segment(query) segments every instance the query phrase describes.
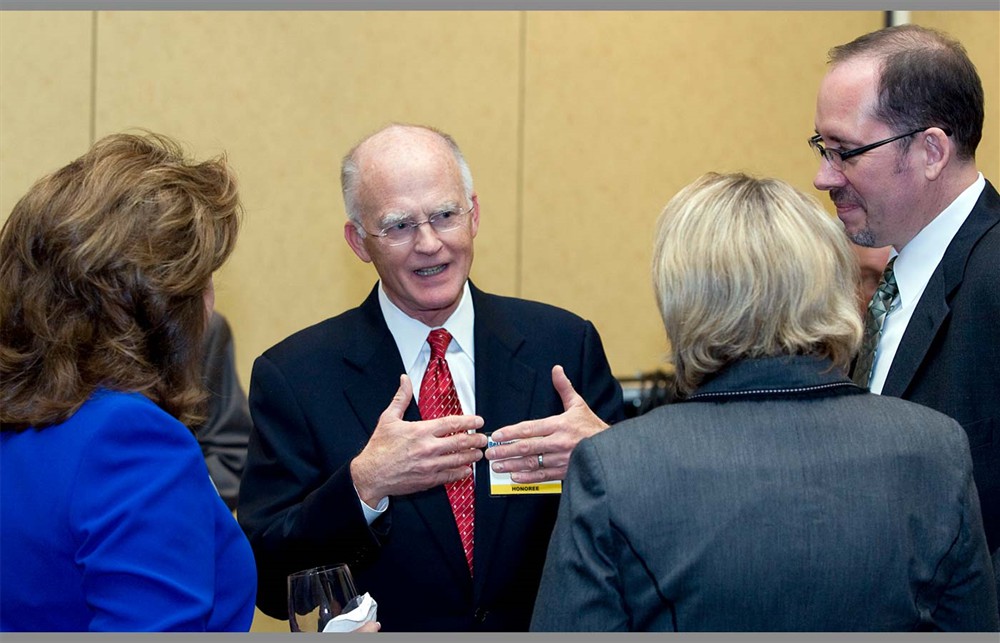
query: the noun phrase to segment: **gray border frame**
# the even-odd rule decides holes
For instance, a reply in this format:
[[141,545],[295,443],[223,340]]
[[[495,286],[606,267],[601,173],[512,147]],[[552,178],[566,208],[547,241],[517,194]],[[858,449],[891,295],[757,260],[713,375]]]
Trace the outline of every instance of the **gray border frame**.
[[[671,643],[900,643],[936,643],[940,641],[959,643],[996,643],[996,633],[779,633],[385,633],[373,634],[373,641],[383,640],[425,643],[464,643],[468,641],[493,643],[543,640],[561,643],[601,643],[618,640],[663,641]],[[297,640],[298,636],[274,633],[215,633],[211,634],[157,633],[3,633],[3,643],[53,643],[101,641],[111,643],[158,643],[171,640],[240,643],[248,640],[252,643]],[[352,639],[348,633],[349,641],[368,640],[366,635],[359,635],[362,639]],[[308,640],[331,640],[323,637]]]
[[[263,11],[316,10],[535,10],[543,11],[576,10],[634,11],[639,10],[695,10],[699,11],[740,10],[812,11],[819,10],[863,10],[880,11],[903,10],[937,10],[952,11],[973,10],[1000,11],[998,0],[885,0],[875,3],[870,0],[495,0],[0,0],[0,10],[259,10]],[[381,640],[435,643],[533,641],[539,639],[563,643],[595,643],[624,638],[683,643],[712,643],[734,641],[742,643],[926,643],[941,641],[964,643],[997,643],[996,633],[939,634],[935,633],[680,633],[658,634],[636,633],[559,633],[555,634],[521,633],[490,634],[486,633],[381,633],[375,636]],[[154,643],[166,640],[195,641],[288,641],[285,634],[269,633],[184,634],[144,633],[113,634],[105,633],[2,633],[2,643],[61,643],[65,642]]]
[[116,10],[139,9],[162,10],[608,10],[619,11],[652,10],[920,10],[1000,10],[997,0],[883,0],[876,2],[868,0],[594,0],[0,0],[0,10]]

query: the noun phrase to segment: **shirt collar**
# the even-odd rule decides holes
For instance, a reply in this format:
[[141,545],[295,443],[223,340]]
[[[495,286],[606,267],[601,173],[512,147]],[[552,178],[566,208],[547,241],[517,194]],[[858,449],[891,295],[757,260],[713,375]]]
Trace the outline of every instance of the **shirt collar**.
[[985,180],[983,174],[979,173],[976,181],[966,189],[936,217],[927,225],[898,253],[893,248],[889,257],[898,256],[893,269],[899,291],[899,301],[902,306],[909,306],[914,304],[940,263],[947,248],[971,212],[985,187]]
[[[381,310],[387,325],[397,345],[404,367],[408,373],[416,361],[422,349],[430,350],[426,340],[429,333],[433,328],[409,316],[397,307],[387,296],[380,281],[378,287],[378,297]],[[474,363],[474,308],[469,285],[466,280],[459,305],[441,327],[446,328],[453,338],[448,348],[448,352],[460,351],[465,352]]]

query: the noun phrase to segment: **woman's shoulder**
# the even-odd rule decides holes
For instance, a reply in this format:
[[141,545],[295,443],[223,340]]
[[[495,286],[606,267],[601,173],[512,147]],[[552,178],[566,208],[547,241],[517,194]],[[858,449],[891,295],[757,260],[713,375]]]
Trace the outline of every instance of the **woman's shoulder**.
[[95,390],[80,409],[82,411],[86,409],[96,412],[114,412],[120,409],[130,409],[135,410],[153,408],[165,414],[152,400],[138,392],[114,390],[102,387]]
[[146,444],[157,443],[174,443],[178,445],[197,447],[197,441],[190,429],[147,397],[137,392],[115,391],[101,388],[95,391],[81,407],[66,422],[67,428],[79,433],[81,438],[87,440],[109,440],[116,443],[139,440]]
[[143,417],[147,422],[156,422],[169,425],[174,424],[183,426],[179,421],[161,408],[149,398],[137,392],[119,391],[103,388],[97,388],[71,419],[90,422],[125,416]]

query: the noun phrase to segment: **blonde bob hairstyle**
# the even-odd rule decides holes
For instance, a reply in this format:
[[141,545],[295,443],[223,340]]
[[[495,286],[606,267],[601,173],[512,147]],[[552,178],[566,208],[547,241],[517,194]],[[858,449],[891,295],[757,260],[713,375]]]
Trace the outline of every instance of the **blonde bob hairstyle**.
[[187,160],[176,143],[158,134],[116,134],[100,139],[84,156],[36,182],[15,206],[0,234],[0,430],[40,428],[68,419],[98,387],[143,394],[186,424],[199,420],[205,396],[201,381],[202,343],[207,324],[206,296],[213,274],[233,251],[242,213],[235,179],[223,158],[200,162]]
[[653,261],[653,282],[660,311],[671,346],[679,394],[691,393],[702,381],[726,365],[742,359],[789,355],[812,355],[830,358],[836,366],[846,369],[861,343],[862,323],[857,311],[858,267],[844,232],[816,201],[780,180],[736,174],[708,173],[680,191],[666,206],[657,223]]

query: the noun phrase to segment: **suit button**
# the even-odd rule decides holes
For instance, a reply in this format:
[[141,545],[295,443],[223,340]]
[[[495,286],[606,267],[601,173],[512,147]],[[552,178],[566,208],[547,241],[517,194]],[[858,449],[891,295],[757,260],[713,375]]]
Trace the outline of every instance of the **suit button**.
[[484,623],[487,618],[489,613],[488,610],[481,608],[477,608],[474,617],[477,622],[481,624]]

